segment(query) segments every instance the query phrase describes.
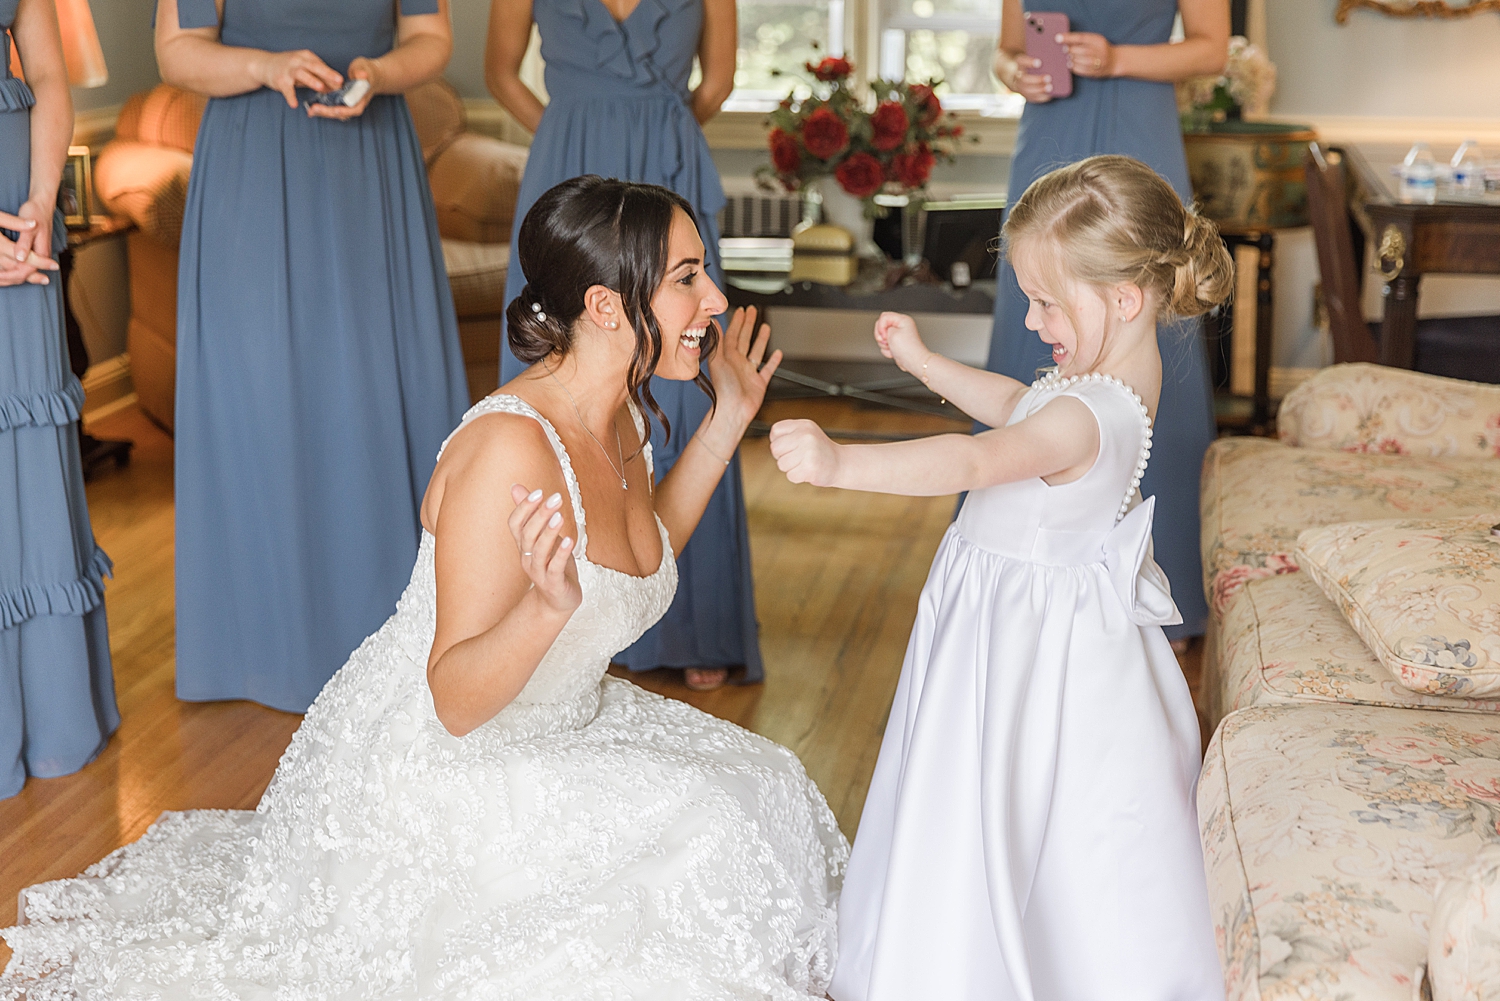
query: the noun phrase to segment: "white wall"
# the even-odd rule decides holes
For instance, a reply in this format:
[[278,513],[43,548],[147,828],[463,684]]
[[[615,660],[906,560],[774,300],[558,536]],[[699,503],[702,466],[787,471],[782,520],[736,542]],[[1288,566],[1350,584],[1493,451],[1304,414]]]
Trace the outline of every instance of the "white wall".
[[[1354,11],[1344,26],[1333,20],[1337,0],[1267,0],[1267,49],[1279,72],[1271,110],[1272,119],[1313,124],[1327,141],[1356,142],[1380,151],[1369,159],[1390,161],[1416,139],[1428,140],[1438,156],[1448,156],[1464,136],[1472,135],[1489,144],[1492,155],[1500,156],[1500,16],[1489,14],[1450,20],[1388,17],[1370,10]],[[1276,347],[1274,365],[1311,368],[1331,362],[1331,348],[1312,322],[1312,286],[1318,271],[1310,228],[1278,233],[1275,279]],[[1420,301],[1421,315],[1500,313],[1500,279],[1436,276],[1424,279]],[[1367,303],[1372,320],[1382,307],[1378,277],[1367,276]]]
[[81,112],[122,104],[133,93],[150,88],[159,82],[152,40],[152,12],[154,0],[92,0],[91,7],[109,74],[109,80],[104,86],[90,90],[75,89],[73,95],[76,108]]

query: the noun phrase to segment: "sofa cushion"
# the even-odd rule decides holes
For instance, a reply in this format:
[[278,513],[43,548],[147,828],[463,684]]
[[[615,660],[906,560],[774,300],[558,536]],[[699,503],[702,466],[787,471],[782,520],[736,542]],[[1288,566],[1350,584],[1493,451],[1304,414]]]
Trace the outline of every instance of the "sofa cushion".
[[104,205],[110,212],[127,216],[145,232],[166,245],[175,247],[179,244],[192,159],[192,154],[175,148],[117,139],[105,146],[95,165],[93,174],[95,190]]
[[509,249],[508,243],[480,243],[442,239],[442,250],[457,315],[461,317],[496,316],[504,313]]
[[1394,454],[1479,458],[1500,456],[1500,386],[1469,382],[1359,362],[1325,368],[1287,394],[1278,411],[1278,433],[1283,441],[1300,447]]
[[1449,877],[1440,887],[1436,898],[1430,933],[1427,974],[1434,1001],[1481,1001],[1500,997],[1500,845],[1491,845],[1482,850],[1461,873]]
[[1262,706],[1227,716],[1210,744],[1197,796],[1212,914],[1225,971],[1228,1001],[1307,998],[1412,1001],[1414,972],[1428,957],[1427,925],[1438,884],[1487,844],[1500,842],[1500,716],[1472,713],[1430,713],[1378,707]]
[[1337,524],[1304,531],[1298,539],[1297,559],[1391,674],[1406,688],[1425,694],[1483,697],[1500,694],[1500,540],[1489,532],[1498,515],[1494,512],[1460,519],[1388,520]]
[[1447,710],[1500,712],[1500,700],[1444,697],[1416,693],[1400,685],[1382,665],[1316,583],[1306,573],[1291,573],[1249,581],[1215,630],[1205,678],[1209,726],[1214,726],[1228,713],[1257,704],[1340,703]]
[[1205,457],[1200,500],[1205,587],[1213,613],[1221,617],[1246,581],[1297,569],[1293,551],[1298,533],[1307,528],[1342,522],[1399,517],[1456,517],[1500,510],[1500,462],[1493,460],[1347,453],[1292,447],[1268,439],[1240,437],[1214,441]]
[[440,232],[445,238],[485,243],[509,243],[520,184],[527,157],[527,149],[474,133],[464,133],[454,139],[429,167],[429,176]]
[[143,143],[174,148],[192,154],[199,126],[208,99],[201,95],[165,84],[159,84],[147,94],[141,106],[139,121],[136,127],[136,138]]

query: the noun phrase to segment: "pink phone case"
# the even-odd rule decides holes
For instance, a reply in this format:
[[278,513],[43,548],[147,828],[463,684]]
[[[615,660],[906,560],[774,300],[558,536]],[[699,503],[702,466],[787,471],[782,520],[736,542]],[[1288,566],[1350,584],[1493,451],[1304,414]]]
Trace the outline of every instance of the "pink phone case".
[[1028,71],[1035,74],[1052,76],[1052,98],[1063,98],[1071,95],[1073,87],[1072,74],[1068,67],[1067,47],[1056,41],[1057,35],[1070,32],[1070,22],[1067,14],[1061,13],[1027,11],[1023,15],[1025,26],[1025,48],[1028,55],[1041,61],[1041,67]]

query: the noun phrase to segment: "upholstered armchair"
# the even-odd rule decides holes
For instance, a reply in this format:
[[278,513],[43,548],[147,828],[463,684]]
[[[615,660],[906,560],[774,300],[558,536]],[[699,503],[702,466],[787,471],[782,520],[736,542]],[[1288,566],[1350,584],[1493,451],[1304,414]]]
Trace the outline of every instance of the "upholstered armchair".
[[[175,350],[178,249],[194,144],[205,99],[164,84],[130,98],[120,114],[115,139],[102,150],[94,170],[95,189],[106,209],[136,223],[128,235],[131,305],[127,342],[133,381],[142,410],[163,428],[172,429],[175,397]],[[436,80],[407,95],[428,170],[444,254],[457,311],[471,398],[477,399],[497,386],[500,327],[509,250],[508,243],[526,149],[468,131],[462,100],[448,83]]]

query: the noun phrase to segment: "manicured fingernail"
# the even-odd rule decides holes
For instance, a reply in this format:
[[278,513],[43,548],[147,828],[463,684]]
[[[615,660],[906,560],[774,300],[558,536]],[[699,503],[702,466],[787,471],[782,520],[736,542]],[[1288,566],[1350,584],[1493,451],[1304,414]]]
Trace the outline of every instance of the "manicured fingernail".
[[532,491],[526,498],[528,502],[534,502],[540,499],[544,492],[539,488]]
[[1044,76],[1044,80],[1049,86],[1052,82],[1052,78],[1050,74]]
[[557,512],[552,515],[547,524],[547,527],[552,528],[558,527],[562,521],[562,517],[560,512]]
[[561,497],[560,493],[555,493],[547,499],[546,506],[550,508],[555,508],[561,505]]
[[573,546],[573,540],[570,536],[563,539],[559,547],[564,550],[569,549]]
[[1062,34],[1057,34],[1054,40],[1058,43],[1063,43],[1063,38]]

